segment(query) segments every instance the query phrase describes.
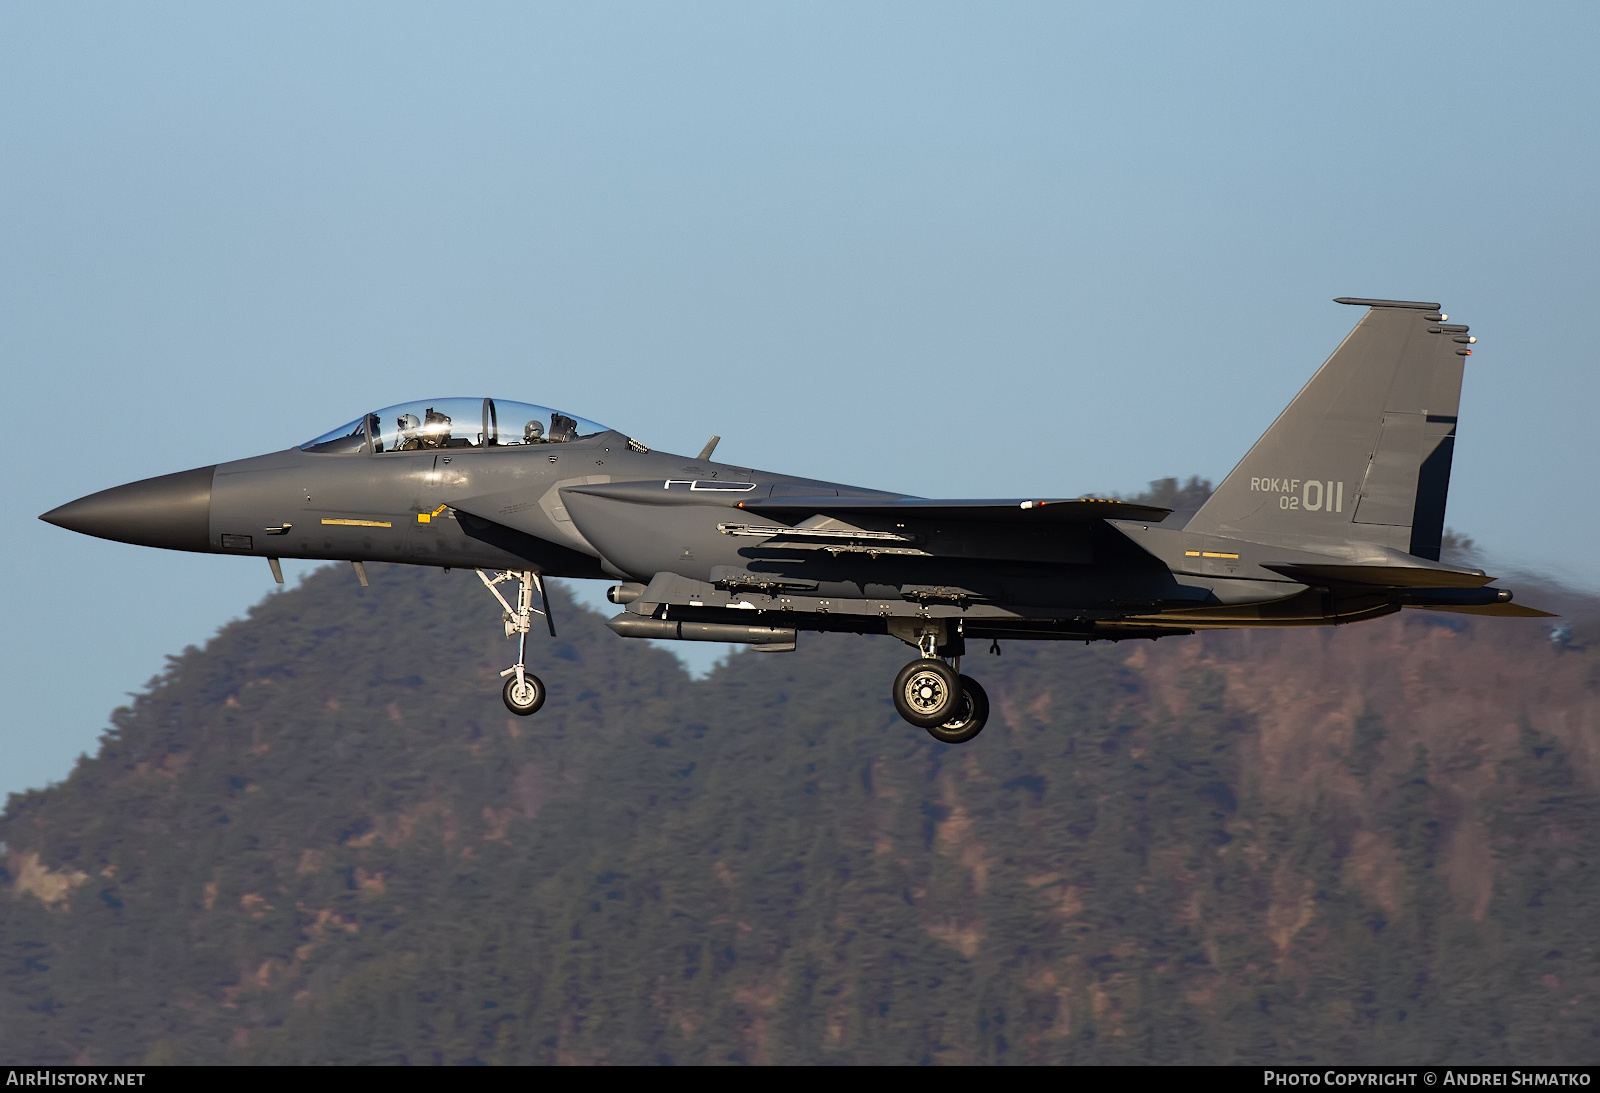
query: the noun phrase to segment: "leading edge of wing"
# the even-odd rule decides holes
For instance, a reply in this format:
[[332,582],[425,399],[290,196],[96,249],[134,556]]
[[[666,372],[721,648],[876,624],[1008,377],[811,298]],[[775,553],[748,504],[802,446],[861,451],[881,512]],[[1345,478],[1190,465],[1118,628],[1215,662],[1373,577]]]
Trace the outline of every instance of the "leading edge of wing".
[[1159,522],[1172,510],[1117,500],[1092,498],[1062,499],[949,499],[817,496],[813,497],[788,497],[740,502],[736,507],[750,512],[780,518],[829,514],[872,515],[895,518],[1022,522],[1027,521],[1084,521],[1110,519]]

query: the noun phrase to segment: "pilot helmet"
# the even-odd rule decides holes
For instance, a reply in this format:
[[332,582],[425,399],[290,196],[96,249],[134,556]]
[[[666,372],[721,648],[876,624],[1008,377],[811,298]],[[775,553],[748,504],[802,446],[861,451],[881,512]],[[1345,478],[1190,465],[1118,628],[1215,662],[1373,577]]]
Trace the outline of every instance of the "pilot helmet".
[[414,414],[406,413],[400,415],[397,422],[398,427],[403,431],[408,431],[417,429],[420,425],[418,418]]
[[524,442],[535,442],[543,438],[544,432],[544,427],[540,421],[535,420],[527,423],[524,430]]

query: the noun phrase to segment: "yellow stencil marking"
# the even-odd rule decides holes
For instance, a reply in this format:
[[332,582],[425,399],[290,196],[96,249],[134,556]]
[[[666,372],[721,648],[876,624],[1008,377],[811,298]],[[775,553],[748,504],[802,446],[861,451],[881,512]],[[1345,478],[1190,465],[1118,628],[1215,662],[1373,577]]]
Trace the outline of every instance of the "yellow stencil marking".
[[1192,557],[1197,557],[1201,556],[1201,552],[1193,550],[1185,550],[1185,556]]
[[1236,553],[1216,552],[1205,552],[1201,555],[1206,558],[1236,559],[1240,556]]
[[374,527],[391,528],[393,523],[387,521],[352,519],[335,519],[323,518],[321,524],[328,525]]

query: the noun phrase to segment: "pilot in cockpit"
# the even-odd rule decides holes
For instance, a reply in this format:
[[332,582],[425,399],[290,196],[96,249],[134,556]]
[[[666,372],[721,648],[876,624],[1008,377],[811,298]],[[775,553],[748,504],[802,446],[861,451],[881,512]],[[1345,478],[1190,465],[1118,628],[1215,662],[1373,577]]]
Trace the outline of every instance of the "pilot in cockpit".
[[425,410],[425,417],[421,439],[421,446],[429,448],[444,448],[450,446],[452,418],[430,407]]
[[397,420],[398,432],[398,439],[395,446],[396,450],[416,450],[423,446],[418,434],[420,430],[421,423],[415,415],[408,413],[400,414]]
[[544,434],[544,428],[541,422],[537,420],[527,422],[524,431],[523,444],[538,444],[545,443]]

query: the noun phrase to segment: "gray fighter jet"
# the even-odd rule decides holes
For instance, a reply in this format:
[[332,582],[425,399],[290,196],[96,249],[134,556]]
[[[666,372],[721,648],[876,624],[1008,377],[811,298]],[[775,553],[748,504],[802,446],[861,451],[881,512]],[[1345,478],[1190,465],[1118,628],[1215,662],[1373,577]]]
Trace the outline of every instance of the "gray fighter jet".
[[40,517],[64,528],[123,542],[180,550],[265,557],[281,582],[280,558],[348,560],[364,585],[366,561],[473,568],[502,607],[505,634],[519,638],[517,663],[504,671],[503,701],[514,714],[532,715],[544,702],[545,685],[526,668],[526,640],[538,614],[554,636],[544,578],[616,578],[608,597],[625,608],[608,625],[623,637],[745,643],[765,652],[793,650],[801,630],[893,635],[918,651],[893,682],[893,702],[903,718],[950,744],[975,738],[989,716],[985,690],[959,668],[969,640],[1091,640],[1153,639],[1214,628],[1344,624],[1413,608],[1501,616],[1537,616],[1483,572],[1440,563],[1441,544],[1464,361],[1474,340],[1432,303],[1340,298],[1368,309],[1350,334],[1203,506],[1191,513],[1093,497],[935,500],[765,472],[712,460],[716,437],[693,459],[654,451],[624,434],[558,410],[495,399],[436,399],[374,411],[296,448],[123,485],[73,501]]

